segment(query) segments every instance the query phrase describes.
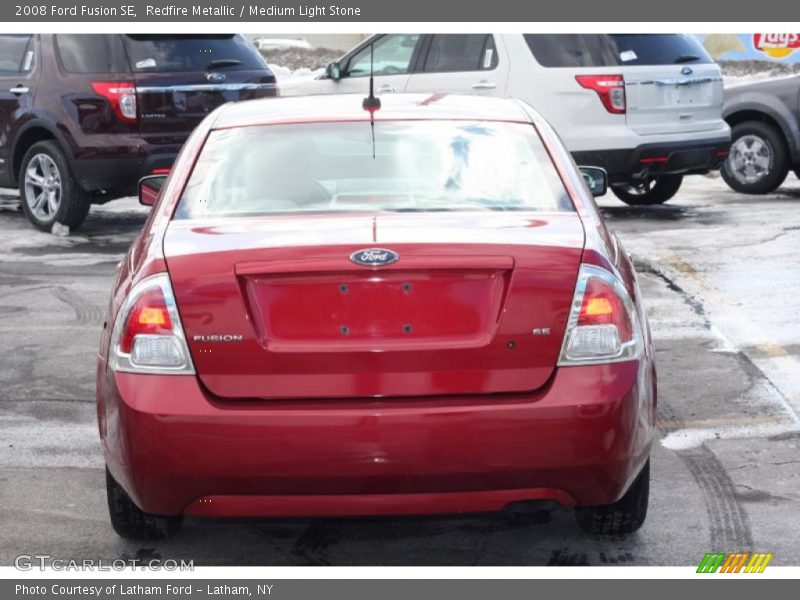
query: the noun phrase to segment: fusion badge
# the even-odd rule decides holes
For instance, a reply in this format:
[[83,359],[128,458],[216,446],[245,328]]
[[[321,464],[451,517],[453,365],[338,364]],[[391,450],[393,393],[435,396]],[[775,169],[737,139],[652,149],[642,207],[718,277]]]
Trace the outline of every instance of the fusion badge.
[[207,335],[193,335],[193,341],[198,342],[238,342],[243,341],[243,335],[233,334],[211,334]]

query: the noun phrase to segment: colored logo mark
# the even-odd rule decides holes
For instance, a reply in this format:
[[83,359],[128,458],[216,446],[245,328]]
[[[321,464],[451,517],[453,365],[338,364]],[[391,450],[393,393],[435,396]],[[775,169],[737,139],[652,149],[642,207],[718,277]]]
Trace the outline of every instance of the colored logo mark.
[[761,52],[773,59],[782,59],[791,55],[800,48],[800,34],[796,33],[784,33],[780,34],[772,33],[770,34],[753,34],[753,46],[756,50]]
[[741,552],[739,553],[706,553],[697,569],[697,573],[763,573],[769,563],[773,557],[773,553],[757,553]]

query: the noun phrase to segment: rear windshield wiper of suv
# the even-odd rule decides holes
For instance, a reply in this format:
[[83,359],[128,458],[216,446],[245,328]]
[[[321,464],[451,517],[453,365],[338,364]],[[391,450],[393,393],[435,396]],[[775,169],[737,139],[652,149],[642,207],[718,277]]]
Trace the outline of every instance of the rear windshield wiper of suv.
[[206,69],[210,70],[232,66],[242,65],[242,61],[237,59],[217,59],[210,62],[206,67]]
[[685,53],[680,55],[673,61],[677,64],[698,61],[701,57],[698,55],[689,53]]

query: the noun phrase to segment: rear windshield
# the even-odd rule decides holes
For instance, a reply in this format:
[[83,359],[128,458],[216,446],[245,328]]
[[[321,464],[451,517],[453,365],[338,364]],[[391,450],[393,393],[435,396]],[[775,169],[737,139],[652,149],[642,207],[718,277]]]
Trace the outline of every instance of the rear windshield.
[[265,61],[251,43],[241,36],[235,35],[125,35],[123,41],[133,72],[164,72],[222,70],[259,70],[267,68]]
[[525,39],[536,60],[544,67],[597,67],[635,65],[655,65],[713,63],[713,60],[694,36],[682,34],[525,34]]
[[448,121],[375,122],[373,131],[369,122],[349,122],[302,125],[257,126],[214,131],[209,135],[176,212],[176,219],[284,213],[374,211],[573,211],[573,207],[545,148],[532,125],[489,122]]

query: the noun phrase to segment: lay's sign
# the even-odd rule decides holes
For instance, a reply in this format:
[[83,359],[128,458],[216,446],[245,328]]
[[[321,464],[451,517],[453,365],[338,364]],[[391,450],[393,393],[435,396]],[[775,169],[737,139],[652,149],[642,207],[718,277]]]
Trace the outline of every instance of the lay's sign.
[[784,59],[790,56],[800,49],[800,33],[764,33],[760,34],[756,33],[752,37],[753,48],[757,51],[762,53],[772,59],[779,60]]

